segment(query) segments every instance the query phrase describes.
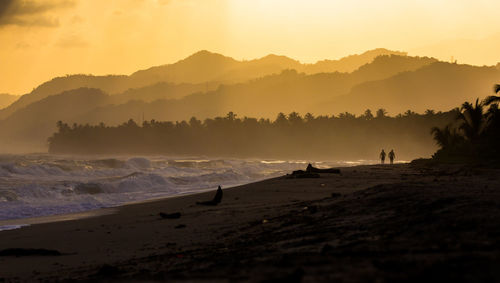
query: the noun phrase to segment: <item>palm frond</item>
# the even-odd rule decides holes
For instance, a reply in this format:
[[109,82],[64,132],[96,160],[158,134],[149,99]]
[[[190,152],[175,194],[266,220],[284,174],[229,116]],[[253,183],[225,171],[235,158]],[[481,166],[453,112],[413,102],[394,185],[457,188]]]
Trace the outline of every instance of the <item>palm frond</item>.
[[[484,101],[483,100],[484,105],[489,105],[491,104],[500,102],[500,96],[489,96],[487,97],[486,97]],[[500,85],[496,85],[499,86],[500,88]]]

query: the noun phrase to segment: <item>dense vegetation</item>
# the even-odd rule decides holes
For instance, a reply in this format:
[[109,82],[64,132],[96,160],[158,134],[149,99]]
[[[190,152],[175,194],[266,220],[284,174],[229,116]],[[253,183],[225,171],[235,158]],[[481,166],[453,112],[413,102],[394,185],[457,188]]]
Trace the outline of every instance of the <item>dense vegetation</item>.
[[[500,96],[490,96],[480,102],[477,98],[475,103],[465,102],[461,107],[454,121],[442,128],[434,127],[432,131],[435,140],[441,148],[433,156],[434,159],[442,162],[474,162],[495,161],[500,160],[500,152],[498,147],[500,140],[500,110],[498,106],[500,100]],[[495,85],[495,92],[500,93],[500,85]]]
[[[288,113],[295,111],[303,114],[310,112],[317,116],[348,111],[360,116],[366,109],[385,108],[392,116],[410,109],[420,113],[431,107],[443,111],[449,110],[463,102],[489,92],[500,76],[500,67],[482,67],[440,62],[432,58],[407,56],[403,53],[381,50],[375,50],[360,55],[352,56],[335,61],[321,61],[315,64],[304,64],[282,56],[267,56],[258,60],[238,61],[218,54],[199,52],[179,62],[138,72],[130,76],[108,76],[74,75],[54,79],[39,86],[4,109],[0,109],[0,152],[47,152],[47,139],[57,130],[55,126],[59,119],[69,124],[96,125],[102,122],[109,126],[117,126],[131,118],[138,122],[142,119],[161,121],[187,121],[194,116],[203,121],[207,118],[220,117],[231,111],[242,117],[258,117],[274,119],[279,112]],[[406,153],[408,158],[430,156],[437,148],[428,132],[422,131],[422,137],[417,139],[417,144],[412,146],[408,137],[405,150],[398,150],[400,158]],[[349,149],[355,156],[359,152]],[[437,123],[428,127],[444,125]],[[401,148],[397,142],[394,147]]]
[[436,150],[428,130],[433,126],[443,126],[451,122],[458,112],[454,110],[442,113],[429,110],[422,115],[409,111],[394,117],[387,116],[385,110],[380,109],[374,114],[368,109],[363,115],[357,116],[346,112],[336,116],[314,116],[308,113],[303,117],[294,111],[287,115],[280,113],[274,121],[267,119],[258,119],[245,117],[241,119],[231,112],[227,116],[201,121],[193,117],[189,121],[171,122],[146,121],[139,125],[132,120],[115,127],[110,127],[102,123],[98,125],[83,125],[75,124],[71,126],[61,121],[57,123],[58,131],[49,138],[49,152],[69,154],[158,154],[181,155],[199,155],[225,157],[293,158],[330,160],[341,159],[377,159],[381,148],[388,150],[394,148],[399,159],[429,156]]

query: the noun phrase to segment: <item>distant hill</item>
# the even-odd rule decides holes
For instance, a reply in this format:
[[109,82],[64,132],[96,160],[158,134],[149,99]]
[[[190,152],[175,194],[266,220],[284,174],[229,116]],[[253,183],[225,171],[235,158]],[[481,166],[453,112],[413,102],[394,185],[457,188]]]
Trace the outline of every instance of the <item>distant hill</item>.
[[445,110],[460,106],[465,101],[471,102],[477,98],[483,98],[493,94],[493,85],[500,81],[500,70],[494,67],[481,67],[438,62],[411,72],[405,72],[386,79],[362,83],[352,88],[350,92],[340,97],[333,98],[328,102],[322,102],[321,106],[337,112],[349,111],[355,113],[361,113],[368,108],[374,109],[381,108],[387,109],[390,113],[397,114],[409,109],[413,111],[422,112],[428,109]]
[[430,58],[395,56],[380,56],[371,63],[364,65],[356,71],[349,74],[345,73],[322,73],[310,75],[293,71],[285,71],[278,75],[268,76],[245,83],[221,86],[215,91],[191,95],[179,100],[169,102],[163,114],[155,119],[162,119],[175,120],[188,119],[194,115],[200,118],[217,116],[232,111],[241,115],[256,117],[274,117],[279,112],[289,113],[293,111],[297,111],[304,114],[310,112],[317,114],[334,114],[333,108],[326,107],[320,103],[347,94],[357,84],[389,78],[402,72],[413,71],[437,61]]
[[194,54],[185,59],[173,64],[159,66],[139,71],[131,75],[131,78],[141,80],[164,81],[180,83],[201,83],[209,81],[213,81],[223,83],[230,83],[243,82],[268,75],[275,74],[287,69],[291,69],[308,74],[340,72],[353,72],[361,66],[368,63],[372,62],[376,57],[384,55],[396,55],[405,56],[406,53],[388,50],[380,48],[369,51],[359,55],[353,55],[337,60],[328,60],[320,61],[314,64],[302,64],[298,61],[292,59],[285,56],[280,56],[271,54],[262,58],[248,61],[238,61],[232,58],[206,51],[201,51]]
[[6,119],[0,122],[0,147],[8,148],[12,151],[24,151],[28,150],[39,151],[45,147],[47,134],[56,130],[56,122],[60,120],[73,122],[73,117],[86,113],[99,106],[109,104],[109,96],[98,89],[80,88],[44,98],[44,99],[33,103],[17,111]]
[[[258,117],[275,117],[279,111],[288,113],[294,111],[320,113],[321,108],[316,106],[320,102],[348,93],[352,87],[360,83],[387,78],[404,71],[417,69],[436,61],[429,58],[398,56],[379,56],[372,62],[361,67],[353,73],[322,73],[310,75],[292,70],[283,71],[279,74],[271,75],[243,83],[221,85],[217,87],[217,83],[195,84],[183,84],[159,83],[145,87],[127,90],[120,94],[108,95],[101,90],[93,88],[81,88],[52,95],[18,109],[0,123],[3,136],[12,140],[16,139],[36,141],[40,144],[45,144],[45,140],[55,130],[55,124],[59,119],[69,123],[95,123],[104,122],[111,125],[115,125],[132,118],[140,122],[142,118],[161,120],[184,120],[195,116],[201,119],[225,114],[230,111],[243,115]],[[119,76],[113,80],[121,80]]]
[[[438,62],[428,58],[418,58],[395,56],[384,56],[350,74],[337,73],[308,75],[290,71],[286,71],[279,75],[268,76],[248,83],[223,86],[215,91],[190,95],[178,100],[160,100],[150,103],[135,101],[119,105],[109,105],[98,108],[87,114],[93,124],[103,120],[109,124],[118,124],[130,118],[138,119],[145,112],[145,119],[168,120],[187,120],[193,116],[202,119],[209,117],[220,116],[232,110],[240,116],[275,118],[278,112],[288,113],[296,111],[303,115],[310,112],[316,115],[336,115],[347,111],[359,115],[369,108],[374,112],[380,108],[384,108],[394,115],[410,110],[422,113],[428,109],[446,111],[459,106],[466,100],[470,101],[492,94],[492,86],[500,76],[500,70],[493,67],[479,67]],[[413,67],[412,71],[399,72],[395,66],[404,66],[406,61],[406,68]],[[85,121],[82,116],[78,121]]]
[[[83,87],[100,89],[111,95],[125,92],[130,89],[143,89],[148,97],[143,100],[150,101],[153,96],[160,98],[178,98],[180,94],[185,95],[190,94],[180,89],[188,90],[187,84],[195,84],[199,86],[191,86],[194,92],[213,90],[222,83],[227,84],[242,82],[273,74],[277,74],[286,69],[292,69],[309,74],[323,72],[342,72],[355,70],[360,66],[370,62],[379,55],[398,54],[400,55],[404,53],[391,51],[384,49],[376,49],[359,55],[352,55],[339,60],[333,60],[321,61],[316,64],[304,64],[284,56],[269,55],[262,58],[248,61],[238,61],[232,58],[206,51],[201,51],[175,63],[154,67],[136,72],[129,76],[121,75],[96,76],[90,75],[71,75],[55,78],[40,85],[7,108],[0,110],[0,120],[6,118],[17,110],[43,98],[69,90]],[[175,94],[171,97],[160,88],[158,83],[183,84],[179,88],[170,91]],[[140,99],[140,91],[132,91],[135,95],[135,99]]]
[[16,111],[30,104],[38,101],[52,95],[59,94],[62,92],[83,87],[100,89],[107,92],[118,90],[124,91],[123,90],[127,89],[127,84],[128,76],[103,76],[81,75],[70,75],[72,76],[58,77],[42,84],[36,88],[30,93],[22,96],[8,107],[4,109],[0,110],[0,119],[4,119],[8,117]]
[[8,106],[14,102],[21,97],[19,96],[7,94],[0,94],[0,109],[2,109]]
[[305,65],[301,71],[310,74],[326,72],[346,72],[350,73],[356,70],[360,67],[368,63],[373,61],[376,57],[383,56],[392,55],[407,56],[407,52],[401,52],[388,50],[383,48],[378,48],[373,50],[367,51],[361,54],[352,55],[342,58],[338,60],[327,60],[319,61],[315,64]]
[[[131,99],[126,103],[115,103],[96,108],[74,119],[80,123],[98,123],[102,121],[110,125],[115,125],[132,118],[140,122],[143,114],[146,120],[154,119],[159,120],[186,120],[194,116],[201,119],[223,115],[231,110],[241,116],[264,117],[274,118],[278,112],[289,113],[293,111],[297,111],[303,114],[310,112],[317,114],[330,114],[334,113],[325,107],[317,105],[322,101],[329,100],[333,97],[346,95],[354,85],[364,82],[387,78],[407,70],[415,70],[436,61],[429,58],[394,56],[382,56],[351,74],[341,73],[325,73],[310,75],[289,70],[277,75],[268,76],[245,83],[221,86],[215,91],[197,93],[178,99],[161,99],[150,103],[136,99]],[[122,95],[115,95],[110,98],[112,102]]]
[[121,104],[133,100],[138,100],[148,102],[161,99],[179,99],[190,94],[215,90],[219,85],[215,82],[196,84],[184,83],[180,84],[176,84],[165,82],[158,83],[139,88],[135,88],[129,89],[122,93],[114,95],[111,98],[113,104]]
[[[41,86],[0,112],[6,116],[0,123],[0,145],[4,150],[14,148],[45,149],[46,139],[54,132],[56,121],[61,120],[67,123],[95,124],[103,122],[109,125],[121,124],[131,118],[140,123],[144,119],[148,120],[171,121],[189,120],[193,116],[202,119],[224,115],[232,110],[239,117],[261,117],[274,119],[279,112],[289,113],[296,111],[303,115],[309,112],[315,115],[329,115],[347,112],[359,114],[369,107],[374,112],[379,108],[385,108],[392,115],[409,110],[421,112],[430,109],[445,111],[458,106],[463,102],[492,94],[492,86],[500,77],[500,69],[496,67],[481,67],[440,62],[433,58],[396,55],[381,55],[351,72],[322,72],[311,74],[294,70],[305,66],[288,58],[273,55],[243,63],[227,57],[221,58],[213,54],[198,54],[199,58],[186,65],[207,64],[213,60],[221,64],[216,69],[221,70],[227,67],[239,65],[232,74],[234,78],[250,73],[257,74],[265,66],[283,66],[295,63],[296,69],[285,69],[280,72],[236,83],[220,83],[213,75],[214,81],[199,83],[192,82],[184,83],[160,82],[132,88],[125,87],[130,80],[127,76],[94,77],[90,76],[71,76],[66,79],[56,79]],[[49,95],[58,86],[72,86],[72,82],[94,85],[99,88],[80,88]],[[205,76],[205,70],[194,70],[193,76]],[[119,88],[122,92],[110,92]]]

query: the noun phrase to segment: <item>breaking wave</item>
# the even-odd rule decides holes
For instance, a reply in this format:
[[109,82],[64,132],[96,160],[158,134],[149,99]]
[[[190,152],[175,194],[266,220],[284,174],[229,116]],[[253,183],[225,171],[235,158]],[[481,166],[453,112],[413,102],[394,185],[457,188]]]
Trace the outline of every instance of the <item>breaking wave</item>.
[[146,158],[142,157],[125,158],[85,159],[74,157],[63,158],[49,155],[0,155],[0,220],[23,218],[85,211],[99,208],[117,206],[125,203],[213,189],[220,185],[224,187],[235,186],[285,174],[295,170],[305,168],[305,161],[257,160],[184,158],[180,159],[161,157]]

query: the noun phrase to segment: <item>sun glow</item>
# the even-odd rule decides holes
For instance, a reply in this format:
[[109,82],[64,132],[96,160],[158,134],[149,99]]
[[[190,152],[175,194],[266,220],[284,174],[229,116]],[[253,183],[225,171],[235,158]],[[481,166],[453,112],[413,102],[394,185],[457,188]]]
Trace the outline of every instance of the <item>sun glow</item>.
[[412,55],[429,55],[448,60],[452,55],[462,63],[493,65],[500,60],[500,55],[494,47],[500,45],[500,18],[494,13],[500,9],[500,3],[496,1],[461,1],[441,0],[401,1],[391,0],[371,1],[363,0],[341,1],[313,0],[309,1],[295,0],[134,0],[87,1],[77,0],[71,1],[47,0],[43,3],[52,3],[53,10],[46,9],[28,19],[23,13],[20,17],[0,18],[0,93],[5,92],[21,94],[28,92],[39,84],[56,76],[75,73],[107,74],[111,73],[126,74],[151,66],[175,62],[197,51],[205,49],[239,59],[252,59],[272,53],[285,55],[307,63],[325,59],[333,59],[379,47],[407,51]]

